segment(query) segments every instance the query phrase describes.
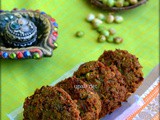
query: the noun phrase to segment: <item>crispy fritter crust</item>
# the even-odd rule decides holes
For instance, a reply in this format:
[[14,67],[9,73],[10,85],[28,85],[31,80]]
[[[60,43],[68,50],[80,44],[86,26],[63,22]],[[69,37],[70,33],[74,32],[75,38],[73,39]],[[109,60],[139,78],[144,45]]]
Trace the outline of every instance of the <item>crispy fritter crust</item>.
[[127,91],[125,87],[125,82],[124,84],[123,78],[117,68],[113,65],[109,67],[106,66],[102,63],[98,61],[91,61],[81,65],[78,70],[74,73],[75,76],[82,79],[85,82],[94,86],[94,90],[99,94],[101,101],[102,105],[102,109],[100,113],[100,118],[103,117],[107,114],[112,112],[116,109],[121,106],[121,102],[126,101],[126,95]]
[[33,95],[25,99],[24,106],[23,105],[24,110],[23,114],[24,116],[24,120],[81,120],[79,114],[80,113],[75,102],[74,102],[68,94],[68,93],[63,90],[63,89],[56,87],[47,86],[43,86],[41,89],[37,89]]
[[56,85],[56,86],[61,88],[65,90],[70,95],[72,99],[77,101],[78,108],[80,111],[80,115],[82,119],[83,120],[98,120],[99,118],[99,114],[101,110],[101,102],[99,97],[97,93],[95,93],[91,87],[92,86],[90,86],[84,82],[77,78],[73,76],[73,77],[68,78],[63,81],[62,81]]
[[87,62],[81,65],[78,70],[74,74],[74,76],[66,79],[57,84],[56,87],[43,86],[41,89],[37,89],[33,95],[25,99],[24,106],[24,120],[97,120],[103,117],[107,114],[112,113],[116,109],[120,107],[122,102],[126,101],[129,96],[140,86],[144,78],[143,79],[142,67],[136,57],[125,50],[116,49],[115,51],[110,50],[105,52],[99,57],[98,61],[93,61]]
[[116,49],[115,51],[110,50],[108,51],[104,51],[104,53],[100,56],[98,60],[105,64],[107,66],[112,65],[116,65],[118,69],[121,73],[122,74],[127,85],[126,88],[127,86],[128,92],[129,90],[128,96],[129,98],[129,94],[130,94],[136,91],[136,90],[141,84],[143,80],[144,80],[142,71],[142,67],[139,62],[137,57],[129,53],[127,52],[129,51]]

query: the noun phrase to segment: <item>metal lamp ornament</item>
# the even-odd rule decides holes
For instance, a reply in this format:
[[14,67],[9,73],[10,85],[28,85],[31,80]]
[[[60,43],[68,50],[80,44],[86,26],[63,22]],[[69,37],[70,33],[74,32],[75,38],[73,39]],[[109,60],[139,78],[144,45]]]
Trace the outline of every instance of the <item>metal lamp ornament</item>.
[[0,51],[0,58],[5,59],[16,59],[41,58],[44,56],[48,57],[53,55],[52,54],[53,50],[58,47],[57,46],[56,42],[58,35],[58,25],[55,20],[55,19],[48,15],[44,12],[40,12],[39,10],[32,11],[34,10],[26,10],[24,9],[20,10],[14,9],[11,11],[6,11],[0,10]]

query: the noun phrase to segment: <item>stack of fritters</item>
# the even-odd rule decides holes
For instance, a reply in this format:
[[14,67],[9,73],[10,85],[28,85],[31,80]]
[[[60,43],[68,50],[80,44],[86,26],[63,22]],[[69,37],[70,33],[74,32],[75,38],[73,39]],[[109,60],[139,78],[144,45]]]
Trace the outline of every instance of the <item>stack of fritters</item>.
[[116,109],[120,107],[122,102],[125,102],[130,95],[139,87],[143,80],[142,67],[139,62],[137,58],[133,55],[124,50],[117,50],[113,51],[109,50],[111,51],[106,51],[99,57],[98,61],[92,61],[82,64],[72,77],[68,78],[63,81],[59,82],[55,87],[48,87],[50,86],[43,87],[35,92],[31,97],[26,98],[24,105],[24,120],[83,120],[98,120],[108,114],[112,113]]

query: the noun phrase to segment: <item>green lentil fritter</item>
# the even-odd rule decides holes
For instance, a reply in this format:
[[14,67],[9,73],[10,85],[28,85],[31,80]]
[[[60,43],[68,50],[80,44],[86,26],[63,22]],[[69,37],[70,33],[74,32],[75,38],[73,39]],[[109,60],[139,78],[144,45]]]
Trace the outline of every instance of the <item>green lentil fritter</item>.
[[143,80],[144,80],[142,71],[142,67],[139,62],[137,57],[136,56],[131,54],[127,51],[125,50],[121,50],[117,49],[114,51],[110,50],[108,51],[104,51],[104,53],[100,56],[98,60],[105,64],[107,66],[112,65],[116,65],[118,69],[121,73],[122,74],[127,85],[128,86],[126,86],[129,92],[128,94],[130,94],[136,91],[136,90],[141,84]]
[[125,87],[125,83],[121,74],[118,70],[116,66],[113,65],[113,66],[108,67],[106,66],[102,63],[98,61],[91,61],[81,65],[78,70],[74,73],[75,76],[82,79],[85,82],[90,85],[90,84],[93,85],[93,89],[97,92],[100,97],[102,105],[102,109],[100,113],[100,118],[105,116],[107,114],[113,112],[113,111],[121,106],[121,102],[126,101],[126,95],[127,91]]
[[82,120],[98,120],[99,118],[99,114],[101,110],[101,102],[99,97],[97,93],[95,93],[91,87],[92,86],[90,86],[84,82],[77,78],[73,76],[73,77],[68,78],[63,81],[62,81],[56,85],[56,86],[61,88],[65,90],[70,95],[73,100],[77,101],[78,108],[80,111],[80,115]]
[[24,107],[23,117],[24,115],[24,120],[81,120],[79,115],[80,113],[75,102],[74,102],[68,94],[68,93],[63,90],[63,89],[56,87],[52,87],[48,86],[44,87],[44,85],[41,89],[37,89],[33,95],[29,97],[26,98],[24,104],[23,109]]
[[87,62],[83,64],[79,67],[77,71],[75,71],[73,76],[64,80],[60,82],[54,87],[48,86],[44,86],[41,88],[36,90],[32,96],[26,98],[23,106],[24,110],[23,115],[25,120],[98,120],[106,115],[111,113],[115,110],[120,107],[122,102],[125,102],[130,95],[140,86],[144,78],[143,79],[142,67],[139,62],[137,57],[127,52],[129,51],[116,49],[115,51],[110,50],[105,52],[99,57],[98,61],[93,61]]

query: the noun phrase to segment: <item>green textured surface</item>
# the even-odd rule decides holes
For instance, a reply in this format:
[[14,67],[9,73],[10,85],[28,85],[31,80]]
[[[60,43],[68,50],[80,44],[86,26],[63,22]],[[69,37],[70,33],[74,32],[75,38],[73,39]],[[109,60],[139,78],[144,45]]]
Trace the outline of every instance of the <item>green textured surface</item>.
[[[97,13],[101,12],[107,15],[107,13],[99,10],[92,7],[84,0],[68,0],[66,3],[66,0],[1,0],[1,5],[2,9],[9,10],[13,8],[18,8],[35,9],[33,10],[39,9],[49,14],[56,19],[59,25],[59,36],[58,41],[59,47],[54,51],[54,55],[50,58],[44,58],[40,60],[25,60],[19,61],[5,60],[1,60],[1,92],[2,90],[1,98],[1,102],[2,120],[7,120],[7,114],[11,112],[18,107],[23,103],[25,98],[33,93],[36,88],[40,88],[41,86],[50,84],[76,65],[82,62],[86,62],[91,60],[95,60],[102,54],[105,49],[108,50],[112,49],[113,50],[117,48],[127,50],[131,53],[137,56],[139,60],[143,67],[144,76],[147,76],[154,66],[155,67],[159,62],[159,17],[158,19],[159,11],[158,0],[151,0],[145,5],[139,7],[133,10],[117,13],[124,17],[124,22],[121,24],[106,24],[106,28],[114,27],[117,31],[117,35],[123,37],[124,41],[122,44],[118,45],[107,43],[97,43],[98,33],[92,29],[91,25],[85,21],[86,16],[90,13]],[[81,38],[77,38],[73,35],[78,31],[82,31],[81,30],[85,32],[85,36]]]

